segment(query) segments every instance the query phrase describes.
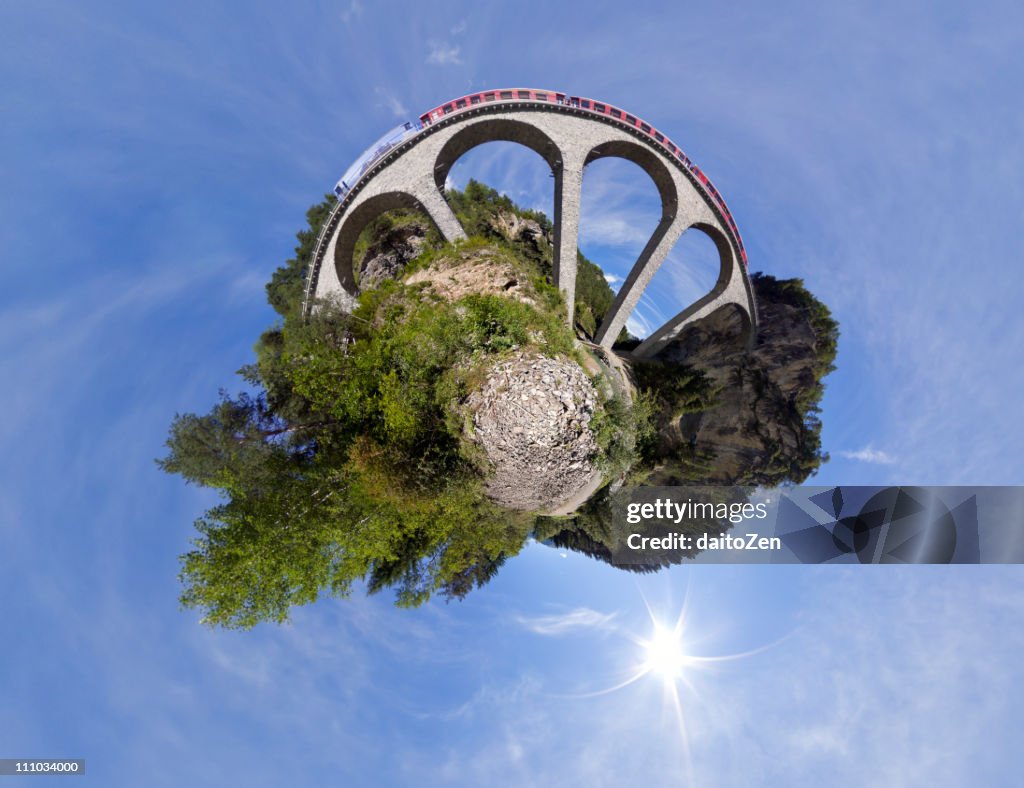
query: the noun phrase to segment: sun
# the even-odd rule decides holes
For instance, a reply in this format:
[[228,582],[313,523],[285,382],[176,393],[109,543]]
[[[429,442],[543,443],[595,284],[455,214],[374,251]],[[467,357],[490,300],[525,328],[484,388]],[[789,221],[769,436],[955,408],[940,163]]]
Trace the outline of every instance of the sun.
[[650,626],[649,635],[645,638],[625,629],[620,630],[621,634],[636,645],[639,651],[624,679],[611,686],[588,693],[559,696],[565,698],[591,698],[615,693],[648,677],[661,680],[666,708],[675,717],[681,744],[682,761],[689,785],[694,783],[684,708],[692,702],[700,702],[701,696],[707,699],[707,687],[701,693],[699,677],[702,672],[721,664],[754,656],[773,647],[786,638],[747,652],[721,656],[702,655],[693,652],[707,637],[694,629],[693,623],[687,614],[690,597],[688,592],[684,597],[682,608],[674,622],[655,613],[645,596],[640,593],[647,611]]
[[681,633],[674,628],[670,628],[656,622],[650,639],[643,642],[644,654],[643,671],[660,677],[666,681],[672,681],[682,678],[682,673],[687,663],[687,656]]

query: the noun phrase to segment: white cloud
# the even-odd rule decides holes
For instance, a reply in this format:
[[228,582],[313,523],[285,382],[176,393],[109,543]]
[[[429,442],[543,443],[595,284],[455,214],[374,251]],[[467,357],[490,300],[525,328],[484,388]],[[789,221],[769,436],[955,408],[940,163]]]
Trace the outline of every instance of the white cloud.
[[529,617],[520,616],[516,618],[517,623],[535,634],[555,636],[578,630],[585,630],[608,631],[616,628],[614,621],[616,614],[603,614],[588,608],[577,608],[566,613],[543,616]]
[[581,237],[585,236],[587,241],[613,247],[634,246],[638,249],[650,239],[651,231],[641,225],[634,215],[624,214],[621,209],[613,208],[607,212],[585,214],[581,224]]
[[452,35],[460,35],[466,31],[468,26],[466,19],[461,19],[456,25],[452,27],[450,31]]
[[617,276],[613,274],[605,273],[604,277],[607,282],[612,285],[620,283],[625,280],[621,277]]
[[[731,786],[804,785],[858,785],[945,786],[1004,783],[1012,761],[1013,732],[1019,728],[1020,685],[1014,669],[1021,642],[1020,573],[1015,570],[986,576],[952,567],[921,567],[922,572],[881,575],[854,568],[794,569],[788,583],[801,574],[809,581],[806,598],[789,611],[754,601],[774,587],[763,581],[737,584],[751,604],[750,618],[712,593],[689,613],[695,654],[706,653],[734,637],[736,646],[752,635],[726,635],[728,628],[747,626],[777,635],[793,623],[788,615],[799,614],[800,627],[776,646],[739,659],[691,666],[681,691],[689,748],[681,742],[679,729],[665,703],[662,681],[643,679],[618,691],[595,695],[589,690],[618,683],[616,665],[628,666],[638,650],[629,638],[607,638],[598,649],[585,632],[566,632],[564,660],[546,660],[538,672],[525,654],[517,676],[476,693],[452,718],[474,741],[443,758],[427,748],[413,754],[409,766],[433,783],[438,769],[472,782],[497,774],[499,785],[570,783],[659,783],[684,768],[688,748],[694,779],[689,784]],[[572,741],[552,743],[553,733],[572,729]],[[733,584],[706,576],[719,593]],[[515,731],[522,750],[508,746],[508,731]],[[630,619],[620,619],[623,631],[631,627]],[[582,607],[584,620],[595,612]]]
[[428,64],[441,65],[459,65],[463,62],[460,56],[460,47],[451,45],[446,42],[431,41],[429,44],[430,49],[426,61]]
[[361,16],[364,9],[360,0],[351,0],[346,10],[340,13],[341,20],[347,24],[352,20]]
[[377,87],[375,91],[380,98],[383,105],[397,118],[405,118],[409,113],[407,107],[393,94],[381,88]]
[[892,465],[898,461],[895,458],[883,451],[874,449],[870,445],[855,451],[843,451],[837,452],[842,456],[848,459],[875,464]]

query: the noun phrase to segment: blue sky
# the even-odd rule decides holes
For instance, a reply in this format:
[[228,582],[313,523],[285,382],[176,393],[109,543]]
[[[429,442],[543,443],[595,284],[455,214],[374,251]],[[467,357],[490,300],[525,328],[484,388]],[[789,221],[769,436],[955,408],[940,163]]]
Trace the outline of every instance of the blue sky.
[[[755,270],[803,278],[841,322],[840,356],[824,402],[826,464],[815,483],[1015,484],[1021,482],[1024,294],[1017,239],[1024,201],[1024,110],[1017,96],[1024,73],[1024,13],[1013,3],[731,4],[343,3],[156,4],[41,2],[0,9],[0,365],[4,470],[0,482],[0,587],[5,634],[0,652],[0,757],[84,757],[94,785],[684,784],[715,785],[1008,785],[1020,782],[1012,732],[1021,729],[1022,574],[1017,567],[910,568],[701,566],[638,579],[582,557],[532,545],[464,603],[396,611],[385,596],[323,602],[297,612],[291,625],[240,633],[210,632],[177,608],[176,556],[187,548],[193,520],[213,498],[159,474],[153,464],[175,411],[205,410],[273,317],[261,291],[272,270],[290,254],[305,211],[374,138],[404,118],[476,88],[532,84],[600,98],[635,112],[669,133],[716,181],[740,226]],[[656,218],[653,188],[627,164],[600,161],[585,180],[582,247],[613,274],[627,267]],[[578,697],[614,685],[639,655],[626,634],[650,629],[643,598],[662,616],[673,616],[688,592],[693,653],[708,656],[769,649],[693,672],[683,694],[690,765],[660,683],[648,678],[610,695]],[[488,145],[460,161],[451,177],[487,179],[529,207],[550,205],[550,178],[529,154]],[[700,242],[688,241],[664,268],[663,281],[682,297],[710,280]]]

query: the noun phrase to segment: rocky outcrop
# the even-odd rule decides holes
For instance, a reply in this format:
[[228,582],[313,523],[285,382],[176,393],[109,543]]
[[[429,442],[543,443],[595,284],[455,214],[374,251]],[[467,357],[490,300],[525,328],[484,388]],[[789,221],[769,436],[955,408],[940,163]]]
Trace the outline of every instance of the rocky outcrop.
[[359,281],[360,289],[366,290],[374,289],[384,280],[398,277],[408,262],[420,254],[425,244],[428,227],[425,222],[412,222],[402,226],[393,228],[382,238],[368,248],[363,257],[360,268]]
[[500,210],[490,219],[490,226],[508,240],[512,242],[525,243],[539,249],[544,245],[550,244],[551,240],[537,221],[520,216],[510,211]]
[[463,255],[461,259],[445,260],[414,272],[405,279],[408,284],[427,283],[432,291],[450,301],[454,301],[468,294],[499,295],[515,299],[531,305],[536,305],[535,294],[528,278],[509,262],[486,250]]
[[519,355],[500,362],[493,367],[482,387],[470,396],[467,405],[472,417],[475,440],[481,447],[494,472],[487,481],[488,494],[496,503],[511,509],[534,511],[551,511],[586,488],[597,472],[593,462],[598,449],[590,424],[597,404],[597,393],[590,379],[575,361],[531,355]]
[[[659,361],[688,364],[705,372],[718,388],[715,406],[699,413],[682,416],[662,437],[662,455],[686,460],[681,463],[668,461],[649,479],[652,484],[776,484],[784,480],[800,483],[820,462],[817,424],[808,408],[820,394],[820,376],[828,370],[831,359],[824,345],[834,346],[835,336],[822,337],[822,329],[835,326],[829,318],[817,325],[808,316],[806,305],[780,293],[777,281],[768,277],[754,280],[760,313],[760,330],[756,346],[748,351],[739,340],[742,318],[734,311],[725,308],[688,328],[681,337],[659,355]],[[802,295],[809,296],[801,285],[790,283]]]

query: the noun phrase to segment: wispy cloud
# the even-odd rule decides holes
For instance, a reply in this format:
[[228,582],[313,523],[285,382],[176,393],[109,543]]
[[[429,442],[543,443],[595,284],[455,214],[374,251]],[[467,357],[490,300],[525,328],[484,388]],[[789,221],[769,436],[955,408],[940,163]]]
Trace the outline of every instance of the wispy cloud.
[[616,614],[604,614],[588,608],[577,608],[566,613],[532,617],[517,616],[516,621],[526,629],[536,634],[551,636],[555,636],[578,630],[609,631],[616,628],[614,621]]
[[350,0],[350,2],[346,9],[340,13],[340,17],[343,22],[347,24],[354,19],[360,17],[364,10],[362,3],[358,0]]
[[842,456],[848,459],[875,464],[892,465],[897,462],[896,458],[881,450],[875,450],[870,445],[855,451],[843,451],[837,452]]
[[402,118],[406,117],[409,113],[407,107],[393,94],[377,86],[374,91],[381,100],[381,104],[387,108],[395,117]]
[[427,64],[442,65],[459,65],[463,63],[460,54],[460,47],[445,42],[435,41],[429,41],[429,51],[426,60]]
[[[830,576],[819,569],[810,574],[816,592],[791,608],[781,597],[765,607],[754,599],[776,596],[778,580],[732,583],[751,603],[750,620],[734,606],[724,607],[713,592],[689,610],[695,656],[710,648],[741,646],[751,634],[724,635],[723,621],[781,635],[790,614],[799,613],[803,625],[778,646],[743,659],[687,669],[688,686],[683,695],[695,783],[732,786],[833,784],[847,787],[865,783],[941,787],[969,784],[980,769],[996,785],[1012,766],[1012,732],[1019,727],[1019,682],[1014,681],[1015,655],[1021,646],[1019,572],[983,579],[977,573],[937,571],[883,577],[851,568]],[[611,782],[655,782],[680,766],[681,745],[675,725],[664,725],[663,682],[642,680],[618,692],[576,700],[572,692],[593,690],[599,674],[616,684],[616,665],[628,665],[639,656],[631,640],[608,637],[598,648],[585,629],[567,631],[558,644],[568,658],[561,662],[544,660],[539,675],[532,672],[526,637],[516,658],[520,668],[505,683],[493,682],[446,715],[475,742],[439,757],[437,751],[424,748],[412,754],[408,768],[432,783],[443,779],[486,780],[488,774],[512,775],[504,784]],[[573,729],[579,747],[552,742],[552,732]],[[616,623],[625,631],[640,623],[625,609]],[[729,583],[707,575],[708,589],[724,592]],[[591,608],[563,615],[600,620]],[[783,586],[797,582],[808,573],[786,573]],[[746,752],[743,760],[730,757],[739,747]],[[508,744],[511,730],[522,749]],[[532,623],[549,617],[521,619]]]
[[651,236],[651,230],[640,226],[633,215],[623,214],[613,207],[612,211],[597,213],[587,213],[581,224],[581,236],[585,234],[588,241],[607,246],[634,246],[641,247]]
[[450,31],[452,35],[460,35],[464,33],[467,29],[468,25],[466,20],[462,18],[457,24],[452,27]]

